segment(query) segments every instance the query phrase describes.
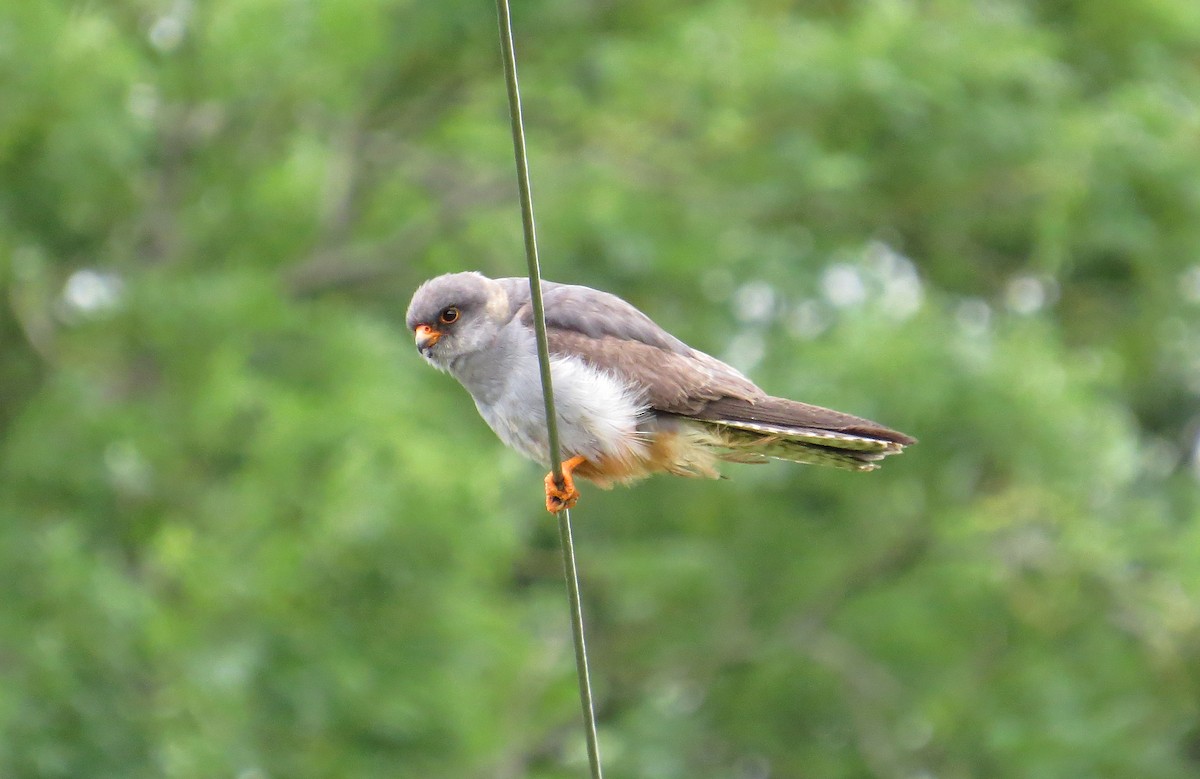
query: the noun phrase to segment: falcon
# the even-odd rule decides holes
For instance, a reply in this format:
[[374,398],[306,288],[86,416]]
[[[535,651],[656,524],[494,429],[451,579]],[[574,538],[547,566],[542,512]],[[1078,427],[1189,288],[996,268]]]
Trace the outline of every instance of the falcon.
[[[612,294],[583,286],[543,282],[542,288],[559,438],[563,457],[561,486],[550,473],[545,477],[546,507],[552,514],[574,505],[579,496],[572,477],[581,476],[605,488],[662,472],[689,477],[718,478],[717,462],[761,463],[771,459],[832,466],[855,471],[872,471],[884,457],[900,452],[916,439],[871,421],[821,407],[769,395],[738,370],[678,340],[629,303]],[[540,463],[549,462],[548,440],[529,284],[526,278],[491,279],[475,271],[441,275],[422,284],[414,294],[405,319],[421,355],[435,367],[452,375],[468,390],[484,420],[507,446]]]

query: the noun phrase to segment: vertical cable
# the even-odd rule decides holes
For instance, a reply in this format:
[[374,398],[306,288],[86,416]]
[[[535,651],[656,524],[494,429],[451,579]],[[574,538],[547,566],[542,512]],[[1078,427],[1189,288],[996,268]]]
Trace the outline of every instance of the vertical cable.
[[[508,0],[497,0],[502,54],[509,104],[530,287],[548,437],[548,455],[555,482],[561,489],[563,485],[559,440],[551,376],[547,335],[527,156],[512,34],[511,15]],[[565,508],[557,514],[572,623],[578,680],[592,779],[602,779],[598,742],[586,647],[578,578],[569,511]]]

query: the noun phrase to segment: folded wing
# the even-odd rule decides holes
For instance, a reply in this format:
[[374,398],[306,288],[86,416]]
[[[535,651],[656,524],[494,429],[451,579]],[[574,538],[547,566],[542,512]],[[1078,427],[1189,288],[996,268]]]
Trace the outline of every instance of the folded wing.
[[[914,438],[866,419],[806,403],[769,396],[742,373],[717,359],[687,346],[619,297],[583,286],[551,285],[544,294],[549,345],[551,354],[573,356],[635,387],[653,413],[689,419],[711,431],[724,459],[741,462],[760,462],[770,458],[832,466],[855,470],[872,470],[880,460],[916,442]],[[527,324],[533,320],[527,301],[517,313]]]

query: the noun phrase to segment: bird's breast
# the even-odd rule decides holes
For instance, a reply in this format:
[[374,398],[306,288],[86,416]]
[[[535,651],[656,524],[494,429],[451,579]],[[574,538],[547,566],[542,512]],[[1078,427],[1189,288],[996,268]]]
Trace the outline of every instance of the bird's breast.
[[[590,460],[610,458],[631,459],[643,455],[646,443],[637,426],[648,412],[637,388],[630,387],[612,375],[595,369],[576,357],[556,356],[550,359],[561,457],[581,455]],[[502,384],[463,382],[471,392],[481,416],[505,444],[537,462],[548,463],[548,436],[539,367],[534,353],[531,359],[513,359],[489,375],[503,375]]]
[[631,386],[619,377],[591,366],[577,357],[561,356],[552,358],[551,364],[562,449],[571,455],[579,454],[590,459],[607,457],[630,458],[643,456],[646,445],[645,437],[638,433],[639,424],[650,413],[640,388]]

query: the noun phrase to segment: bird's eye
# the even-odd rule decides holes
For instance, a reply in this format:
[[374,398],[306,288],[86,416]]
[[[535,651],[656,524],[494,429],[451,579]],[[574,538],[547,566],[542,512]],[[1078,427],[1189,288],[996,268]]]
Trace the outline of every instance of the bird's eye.
[[439,319],[442,324],[451,324],[458,320],[460,316],[460,311],[455,307],[451,306],[442,310],[439,316]]

